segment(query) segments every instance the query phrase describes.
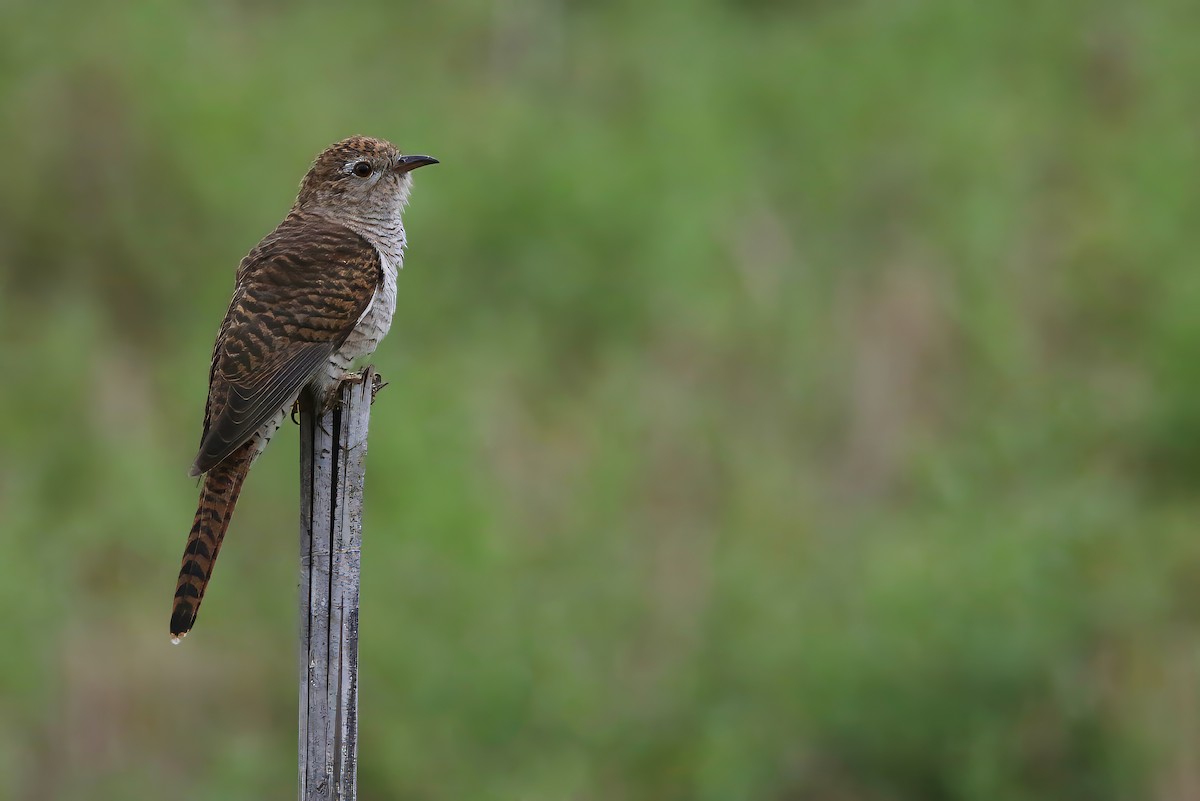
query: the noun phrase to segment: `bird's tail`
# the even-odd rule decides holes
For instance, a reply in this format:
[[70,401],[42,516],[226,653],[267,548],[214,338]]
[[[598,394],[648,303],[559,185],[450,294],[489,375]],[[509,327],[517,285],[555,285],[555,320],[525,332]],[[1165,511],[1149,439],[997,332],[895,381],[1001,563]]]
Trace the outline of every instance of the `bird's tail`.
[[185,549],[178,579],[170,625],[172,640],[176,642],[188,633],[193,626],[244,480],[257,452],[257,444],[253,438],[206,473],[203,479],[198,507]]

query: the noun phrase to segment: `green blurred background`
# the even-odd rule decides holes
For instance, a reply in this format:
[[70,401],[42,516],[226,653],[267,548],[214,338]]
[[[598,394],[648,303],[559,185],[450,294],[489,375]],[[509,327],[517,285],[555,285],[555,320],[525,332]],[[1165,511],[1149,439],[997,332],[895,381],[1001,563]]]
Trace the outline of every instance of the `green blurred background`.
[[282,217],[312,156],[336,138],[370,133],[443,160],[417,175],[396,325],[374,360],[390,383],[375,405],[368,472],[362,624],[361,798],[440,801],[1200,799],[1200,285],[1192,229],[1200,212],[1199,5],[1189,2],[926,2],[895,0],[680,0],[597,2],[462,0],[439,4],[65,1],[0,5],[0,371],[0,799],[282,799],[295,797],[297,433],[288,425],[251,474],[196,631],[180,649],[167,643],[169,600],[198,490],[185,474],[198,441],[210,349],[239,258]]

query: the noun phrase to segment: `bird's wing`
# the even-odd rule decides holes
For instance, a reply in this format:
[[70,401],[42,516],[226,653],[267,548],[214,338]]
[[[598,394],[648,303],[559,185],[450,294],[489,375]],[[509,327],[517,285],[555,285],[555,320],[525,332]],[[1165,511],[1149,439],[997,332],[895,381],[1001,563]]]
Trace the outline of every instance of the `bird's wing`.
[[378,251],[356,232],[328,221],[292,214],[245,257],[238,271],[237,286],[214,349],[203,437],[191,472],[196,476],[219,464],[276,414],[314,375],[347,338],[370,304],[383,275]]

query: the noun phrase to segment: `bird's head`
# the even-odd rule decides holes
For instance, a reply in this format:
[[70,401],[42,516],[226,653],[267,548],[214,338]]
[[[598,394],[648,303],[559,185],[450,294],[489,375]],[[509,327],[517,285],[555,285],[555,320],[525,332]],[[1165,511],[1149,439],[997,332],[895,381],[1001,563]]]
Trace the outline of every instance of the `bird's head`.
[[403,155],[396,146],[387,141],[361,136],[355,136],[333,144],[318,156],[303,180],[296,202],[297,209],[343,213],[374,218],[397,216],[407,202],[412,182],[411,171],[422,166],[438,163],[438,159],[423,155]]

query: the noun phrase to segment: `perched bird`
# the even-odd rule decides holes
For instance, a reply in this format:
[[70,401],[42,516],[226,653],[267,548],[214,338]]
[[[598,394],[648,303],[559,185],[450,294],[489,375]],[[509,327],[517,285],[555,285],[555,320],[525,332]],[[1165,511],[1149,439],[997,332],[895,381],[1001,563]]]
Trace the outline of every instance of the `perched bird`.
[[391,143],[367,137],[352,137],[328,147],[317,158],[303,179],[296,201],[283,221],[240,261],[231,304],[220,327],[213,352],[201,443],[190,474],[203,477],[199,503],[183,556],[170,623],[171,638],[177,643],[193,626],[244,479],[302,391],[309,390],[316,402],[328,406],[355,359],[371,354],[390,327],[396,303],[396,284],[406,242],[401,216],[412,188],[412,170],[438,161],[426,155],[404,155]]

